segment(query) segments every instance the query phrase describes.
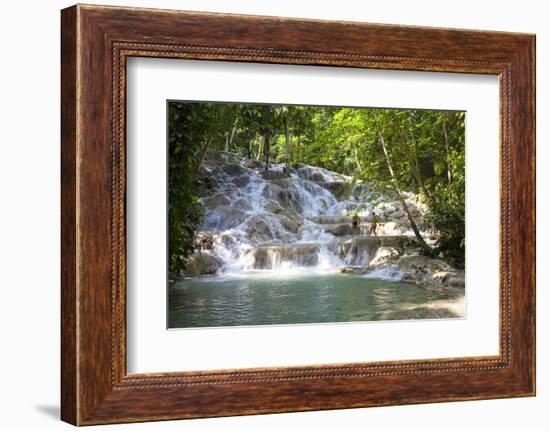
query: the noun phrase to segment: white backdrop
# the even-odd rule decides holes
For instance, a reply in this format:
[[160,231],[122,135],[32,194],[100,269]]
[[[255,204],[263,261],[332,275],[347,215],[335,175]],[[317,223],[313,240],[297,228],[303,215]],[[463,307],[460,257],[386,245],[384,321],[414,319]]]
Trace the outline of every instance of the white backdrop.
[[[0,395],[3,406],[0,427],[11,430],[28,429],[54,430],[71,428],[57,420],[59,405],[59,65],[59,9],[72,3],[58,0],[42,1],[4,3],[0,18],[3,54],[0,84],[1,123],[0,188],[2,200],[0,215],[0,267],[2,342]],[[499,430],[546,429],[550,420],[549,326],[550,321],[545,311],[550,307],[550,300],[544,289],[549,273],[543,263],[548,260],[548,251],[544,244],[550,242],[550,230],[542,221],[550,216],[550,196],[542,194],[550,185],[550,172],[541,168],[550,164],[550,151],[543,143],[549,140],[550,127],[545,119],[550,117],[549,76],[550,29],[547,24],[549,14],[543,2],[534,0],[481,2],[472,0],[443,4],[439,1],[360,2],[351,0],[316,2],[289,0],[240,1],[236,0],[148,0],[114,1],[102,0],[101,3],[126,5],[331,19],[340,19],[401,24],[532,32],[537,32],[538,194],[538,355],[538,397],[532,398],[318,412],[101,427],[97,429],[192,430],[275,430],[287,428],[329,430],[336,429],[361,429],[464,430],[486,427]]]

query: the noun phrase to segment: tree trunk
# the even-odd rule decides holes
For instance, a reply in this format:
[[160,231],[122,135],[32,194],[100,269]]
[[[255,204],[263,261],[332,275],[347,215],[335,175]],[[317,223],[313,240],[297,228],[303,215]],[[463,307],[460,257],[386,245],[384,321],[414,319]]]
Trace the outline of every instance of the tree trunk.
[[412,154],[413,162],[411,163],[412,167],[413,174],[419,186],[427,198],[433,201],[433,197],[426,187],[421,174],[417,151],[417,145],[416,141],[413,136],[409,138],[408,133],[401,131],[403,137],[405,141],[407,147],[409,147],[409,141],[412,141],[413,149],[413,156]]
[[229,139],[229,135],[226,131],[225,135],[224,150],[225,153],[229,152],[229,147],[230,143]]
[[418,228],[415,221],[410,212],[407,204],[402,192],[398,184],[397,180],[389,154],[378,122],[378,117],[375,117],[376,124],[379,138],[382,146],[385,157],[386,163],[391,177],[392,183],[405,212],[410,223],[413,231],[422,249],[428,254],[432,254],[432,250],[422,237]]
[[200,153],[197,165],[197,169],[198,171],[201,166],[203,161],[206,154],[208,148],[212,140],[212,138],[209,138],[204,145],[200,152]]
[[260,137],[260,140],[258,150],[256,157],[256,160],[260,160],[264,146],[264,138],[265,140],[263,133]]
[[236,118],[229,136],[228,149],[227,151],[229,151],[232,145],[238,122],[238,117]]
[[247,156],[250,161],[252,159],[253,145],[255,138],[247,140]]
[[443,121],[443,129],[445,145],[446,153],[447,176],[448,182],[449,187],[452,183],[452,179],[450,163],[450,150],[448,137],[447,126],[447,121],[446,117]]
[[264,140],[263,138],[264,144],[264,151],[265,167],[265,171],[269,171],[269,166],[270,146],[270,135],[269,137],[270,132],[268,131],[264,133]]
[[286,174],[287,177],[290,177],[291,161],[291,147],[290,132],[288,122],[288,118],[286,118],[285,121],[285,145],[286,143],[285,152]]
[[354,153],[356,165],[359,173],[361,173],[363,169],[363,168],[359,160],[358,152],[357,147],[354,147]]

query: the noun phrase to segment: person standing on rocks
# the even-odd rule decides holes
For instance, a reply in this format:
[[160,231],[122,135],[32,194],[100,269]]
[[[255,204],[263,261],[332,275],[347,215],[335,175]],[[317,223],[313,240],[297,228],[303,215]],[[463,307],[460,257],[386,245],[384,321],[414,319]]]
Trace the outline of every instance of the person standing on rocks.
[[371,222],[369,232],[369,236],[376,236],[376,232],[378,220],[378,218],[375,212],[373,210],[371,218]]

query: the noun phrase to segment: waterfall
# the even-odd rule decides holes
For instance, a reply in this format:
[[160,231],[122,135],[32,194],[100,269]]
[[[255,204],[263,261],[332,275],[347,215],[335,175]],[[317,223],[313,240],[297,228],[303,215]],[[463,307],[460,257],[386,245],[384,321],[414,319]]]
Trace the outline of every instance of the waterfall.
[[[317,167],[301,165],[287,176],[283,171],[283,164],[271,164],[268,172],[264,172],[262,163],[235,155],[222,159],[211,153],[205,160],[202,173],[205,178],[200,192],[205,211],[203,233],[212,236],[211,254],[221,262],[218,273],[238,273],[244,271],[277,271],[300,268],[323,271],[336,271],[342,267],[368,267],[382,242],[383,235],[406,236],[411,233],[399,211],[399,203],[384,202],[386,212],[395,216],[390,222],[380,224],[378,231],[380,238],[369,236],[369,220],[373,207],[369,202],[369,184],[351,184],[352,178]],[[350,211],[361,209],[359,226],[352,228]],[[410,203],[421,216],[424,210],[419,203]]]

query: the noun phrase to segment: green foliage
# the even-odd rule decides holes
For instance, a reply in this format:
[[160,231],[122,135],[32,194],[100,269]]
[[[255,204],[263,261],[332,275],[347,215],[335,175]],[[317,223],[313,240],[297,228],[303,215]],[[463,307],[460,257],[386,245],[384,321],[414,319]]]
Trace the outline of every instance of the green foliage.
[[199,201],[197,191],[196,168],[196,155],[200,145],[200,136],[204,133],[207,125],[203,111],[187,104],[171,102],[168,106],[168,166],[169,186],[168,221],[169,272],[171,280],[184,269],[187,259],[194,250],[195,233],[202,222],[203,214],[203,208]]

